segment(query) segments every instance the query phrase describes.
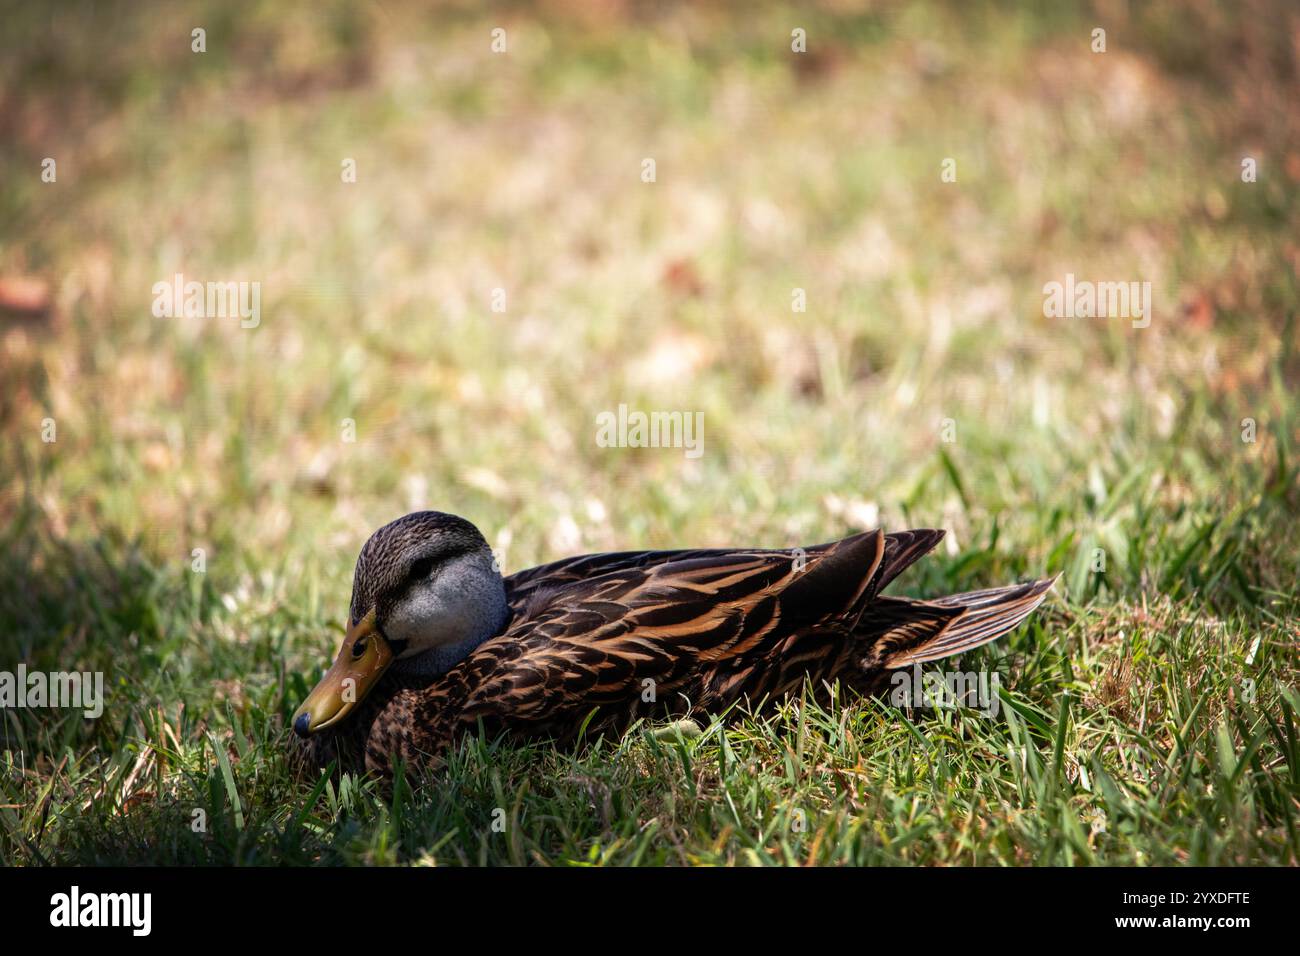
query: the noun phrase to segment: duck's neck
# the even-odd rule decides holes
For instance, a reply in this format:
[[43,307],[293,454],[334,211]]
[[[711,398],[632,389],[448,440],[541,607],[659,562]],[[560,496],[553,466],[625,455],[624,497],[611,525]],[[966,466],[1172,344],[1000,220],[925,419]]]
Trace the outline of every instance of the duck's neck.
[[456,644],[438,646],[418,655],[396,661],[393,666],[394,670],[413,677],[432,678],[446,673],[466,658],[480,645],[504,628],[505,620],[500,625],[487,632],[475,634]]

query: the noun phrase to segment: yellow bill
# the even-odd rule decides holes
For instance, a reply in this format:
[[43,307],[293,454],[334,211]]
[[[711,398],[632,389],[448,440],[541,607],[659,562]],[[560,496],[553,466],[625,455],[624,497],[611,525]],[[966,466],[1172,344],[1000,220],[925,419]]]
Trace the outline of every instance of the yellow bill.
[[391,663],[394,655],[386,640],[375,628],[375,614],[372,609],[364,618],[348,630],[335,661],[292,718],[293,729],[300,736],[304,737],[335,724],[347,716],[372,688]]

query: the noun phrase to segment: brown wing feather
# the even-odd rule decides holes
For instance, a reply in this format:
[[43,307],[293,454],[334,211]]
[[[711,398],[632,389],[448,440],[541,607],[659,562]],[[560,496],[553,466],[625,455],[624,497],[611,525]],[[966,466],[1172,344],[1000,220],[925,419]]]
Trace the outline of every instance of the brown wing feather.
[[[698,559],[712,561],[726,560],[739,555],[790,556],[796,551],[775,549],[678,549],[610,552],[576,556],[522,570],[505,578],[508,602],[517,614],[539,593],[554,593],[565,585],[588,580],[606,574],[652,567],[666,563]],[[876,594],[885,587],[903,570],[934,547],[944,536],[943,530],[916,529],[885,534],[885,550],[869,593]],[[814,559],[846,541],[852,541],[862,536],[811,546],[802,550],[808,558]]]
[[945,531],[938,529],[913,529],[900,532],[892,533],[886,536],[886,551],[877,576],[877,580],[873,582],[874,593],[878,593],[886,587],[904,570],[935,547],[945,537]]

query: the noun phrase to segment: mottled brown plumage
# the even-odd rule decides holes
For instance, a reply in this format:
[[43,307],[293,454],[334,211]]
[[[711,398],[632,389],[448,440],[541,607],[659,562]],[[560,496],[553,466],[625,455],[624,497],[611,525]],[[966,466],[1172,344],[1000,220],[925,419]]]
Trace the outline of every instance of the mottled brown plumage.
[[[797,689],[807,676],[819,682],[837,680],[866,693],[877,688],[889,671],[976,647],[1014,628],[1043,600],[1051,580],[924,601],[881,596],[879,591],[941,539],[942,531],[917,530],[888,534],[876,530],[806,549],[641,551],[586,555],[536,567],[504,578],[509,614],[505,627],[439,676],[427,677],[393,671],[386,673],[347,719],[307,740],[308,756],[320,766],[337,757],[343,766],[388,773],[396,756],[414,765],[435,765],[458,736],[484,728],[487,733],[572,740],[588,720],[586,734],[620,730],[636,718],[715,713],[738,701],[774,699]],[[468,522],[426,511],[377,531],[358,559],[351,622],[401,593],[404,553],[443,555],[478,546],[482,539]]]

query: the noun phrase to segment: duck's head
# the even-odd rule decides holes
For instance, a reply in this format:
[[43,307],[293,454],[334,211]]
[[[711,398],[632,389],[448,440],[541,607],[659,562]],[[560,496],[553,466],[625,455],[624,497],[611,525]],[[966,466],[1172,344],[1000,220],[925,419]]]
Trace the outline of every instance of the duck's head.
[[509,617],[503,580],[487,542],[472,524],[454,515],[427,511],[409,514],[377,530],[363,546],[356,565],[347,631],[334,663],[291,719],[295,732],[304,737],[340,722],[355,708],[389,667],[432,676],[450,669],[484,641],[501,631]]

